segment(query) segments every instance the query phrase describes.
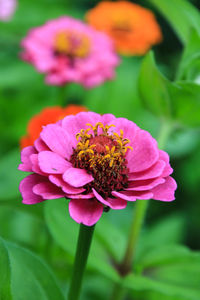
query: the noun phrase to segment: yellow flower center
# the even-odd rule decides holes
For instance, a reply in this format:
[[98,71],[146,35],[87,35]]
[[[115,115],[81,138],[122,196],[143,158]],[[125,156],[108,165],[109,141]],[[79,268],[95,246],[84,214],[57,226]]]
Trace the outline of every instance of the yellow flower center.
[[90,44],[90,39],[86,35],[73,31],[60,31],[55,37],[54,46],[56,54],[62,54],[71,57],[76,57],[83,58],[87,56],[89,54],[91,45]]
[[127,145],[130,141],[122,136],[124,131],[120,130],[120,135],[116,133],[109,133],[109,129],[115,125],[104,125],[99,122],[94,126],[91,124],[87,124],[88,128],[84,130],[83,128],[76,136],[78,143],[71,157],[72,166],[84,169],[94,177],[94,181],[85,187],[88,193],[93,188],[104,197],[112,197],[111,192],[114,190],[120,191],[127,187],[128,179],[128,170],[125,155],[128,149],[132,149],[132,147]]

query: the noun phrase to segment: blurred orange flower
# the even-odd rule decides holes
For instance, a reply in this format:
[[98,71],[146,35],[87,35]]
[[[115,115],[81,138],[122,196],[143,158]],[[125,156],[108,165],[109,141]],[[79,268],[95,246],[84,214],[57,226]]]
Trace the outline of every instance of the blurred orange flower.
[[154,15],[151,11],[136,4],[126,1],[120,1],[114,2],[104,1],[99,3],[96,7],[90,10],[86,15],[86,19],[88,23],[97,29],[106,33],[114,39],[118,52],[124,55],[142,55],[146,53],[153,45],[159,43],[162,39],[162,35],[161,30],[156,20]]
[[21,138],[20,143],[20,145],[21,149],[28,146],[33,145],[35,140],[39,137],[42,127],[51,123],[55,123],[61,119],[68,115],[74,115],[78,113],[83,111],[87,111],[87,110],[84,106],[72,105],[68,105],[67,107],[63,108],[59,106],[49,107],[48,107],[44,109],[38,114],[32,117],[28,124],[27,131],[27,135]]

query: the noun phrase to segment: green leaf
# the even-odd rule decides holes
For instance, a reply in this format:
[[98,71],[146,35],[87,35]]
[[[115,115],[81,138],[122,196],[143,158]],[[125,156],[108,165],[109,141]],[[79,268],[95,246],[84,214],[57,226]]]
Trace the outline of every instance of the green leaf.
[[[137,248],[137,257],[143,255],[143,252],[148,251],[148,249],[156,244],[163,245],[180,242],[182,241],[185,224],[184,217],[176,214],[165,218],[159,221],[157,219],[156,223],[144,229],[141,235],[138,247]],[[122,258],[124,254],[126,246],[127,240],[127,233],[119,227],[112,223],[111,222],[107,214],[100,222],[99,226],[96,227],[96,236],[108,252],[115,260],[119,262]],[[130,221],[132,217],[132,211],[130,216],[128,216]],[[117,220],[120,218],[116,215]],[[115,215],[118,212],[114,211]],[[127,211],[126,213],[126,220],[127,218]]]
[[145,105],[147,109],[157,116],[165,116],[169,117],[171,114],[171,100],[169,88],[170,84],[168,80],[163,76],[157,68],[155,64],[153,52],[146,55],[143,61],[140,72],[138,85],[140,94]]
[[172,87],[171,92],[171,96],[174,113],[174,118],[182,124],[192,127],[199,127],[200,125],[200,85],[195,84],[195,83],[183,81],[184,82],[177,82]]
[[177,77],[177,79],[182,80],[191,80],[198,81],[200,76],[200,35],[196,31],[192,31],[186,44],[181,60],[178,70]]
[[184,126],[195,127],[200,126],[200,86],[194,83],[187,81],[182,81],[173,83],[163,76],[158,69],[155,64],[154,57],[152,51],[146,55],[142,64],[138,84],[140,95],[147,109],[152,113],[160,117],[169,118],[173,119],[173,121],[183,124]]
[[175,214],[167,217],[162,217],[161,220],[156,220],[155,224],[146,228],[145,229],[141,237],[140,242],[140,257],[143,256],[144,252],[146,253],[147,252],[149,248],[153,247],[158,244],[160,245],[164,245],[176,243],[181,242],[183,239],[183,234],[185,227],[185,221],[184,216]]
[[168,143],[166,147],[166,151],[171,155],[173,156],[173,158],[185,156],[194,151],[198,145],[199,139],[199,132],[198,128],[195,129],[191,128],[185,129],[187,128],[180,128],[180,129],[173,132],[170,137],[168,141]]
[[[10,283],[11,281],[12,299],[15,300],[23,299],[36,300],[64,300],[64,297],[51,271],[47,265],[38,257],[34,254],[27,250],[11,243],[4,241],[3,243],[7,252],[9,259],[9,263],[7,260],[7,268],[11,275]],[[1,279],[3,274],[1,269]],[[11,299],[10,297],[5,299]],[[6,298],[2,298],[3,300]]]
[[2,157],[0,161],[0,201],[14,198],[20,195],[19,188],[19,184],[22,179],[26,176],[27,176],[27,173],[22,172],[18,170],[18,166],[20,162],[20,153],[18,149],[15,149],[10,152]]
[[191,251],[185,247],[176,245],[172,246],[155,247],[144,254],[139,263],[142,271],[141,275],[133,274],[129,275],[125,278],[124,285],[131,290],[146,291],[154,291],[169,296],[176,297],[181,299],[194,300],[200,299],[200,253],[196,253]]
[[151,3],[159,10],[168,21],[171,25],[174,30],[177,34],[180,39],[183,43],[186,43],[190,34],[190,33],[192,29],[196,30],[200,35],[200,15],[198,11],[189,1],[183,0],[147,0]]
[[11,279],[10,262],[8,252],[4,244],[3,240],[0,239],[0,279],[1,277],[0,284],[0,299],[5,300],[12,300],[11,291]]
[[[69,216],[67,200],[65,199],[58,199],[51,201],[47,201],[45,204],[45,218],[50,232],[56,241],[62,248],[66,250],[69,256],[72,264],[73,259],[75,255],[77,239],[78,237],[79,225]],[[88,261],[88,269],[97,271],[106,277],[114,281],[118,281],[119,277],[117,273],[110,263],[110,258],[98,240],[94,231],[94,237],[92,243]],[[101,222],[97,222],[99,223],[95,226],[101,226]]]

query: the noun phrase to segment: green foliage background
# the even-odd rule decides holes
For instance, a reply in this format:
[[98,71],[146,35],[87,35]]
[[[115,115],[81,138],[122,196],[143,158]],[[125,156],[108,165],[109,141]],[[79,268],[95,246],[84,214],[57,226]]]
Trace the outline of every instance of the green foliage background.
[[[199,237],[200,221],[200,167],[200,24],[199,1],[175,0],[145,0],[135,2],[152,9],[156,14],[164,35],[164,42],[144,57],[122,57],[115,80],[91,90],[87,90],[75,84],[68,86],[65,91],[66,102],[86,105],[91,110],[100,113],[110,113],[127,118],[137,123],[140,127],[149,131],[156,139],[159,135],[159,130],[165,121],[172,123],[174,129],[165,148],[169,152],[174,170],[174,176],[178,184],[175,201],[170,203],[151,201],[145,225],[138,245],[133,272],[123,282],[124,287],[128,289],[127,299],[156,300],[200,300],[200,241]],[[7,23],[0,22],[0,126],[1,137],[0,148],[0,237],[0,300],[42,300],[47,299],[58,300],[66,298],[78,232],[78,225],[69,217],[67,203],[64,199],[49,201],[33,206],[21,205],[21,197],[18,188],[19,182],[25,175],[16,169],[20,161],[19,138],[25,134],[28,120],[46,106],[56,105],[60,96],[60,88],[45,85],[43,75],[37,73],[33,67],[20,60],[20,41],[32,27],[41,25],[48,20],[63,15],[68,15],[83,19],[87,9],[94,6],[98,1],[40,0],[20,0],[18,8],[12,21]],[[110,262],[112,258],[118,262],[123,255],[134,208],[134,202],[126,210],[112,211],[102,217],[97,226],[89,260],[82,299],[108,299],[114,284],[121,280]]]

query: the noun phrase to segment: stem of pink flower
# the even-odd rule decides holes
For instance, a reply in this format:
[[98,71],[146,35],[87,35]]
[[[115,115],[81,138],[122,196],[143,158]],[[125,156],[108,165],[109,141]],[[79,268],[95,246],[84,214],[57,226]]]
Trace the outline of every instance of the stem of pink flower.
[[[138,240],[142,227],[146,214],[147,208],[149,204],[149,200],[137,200],[136,203],[135,207],[134,214],[130,228],[130,232],[128,241],[125,253],[121,263],[118,266],[118,270],[122,278],[126,276],[129,272],[131,272],[133,260]],[[171,133],[174,127],[174,124],[166,120],[163,120],[161,124],[160,135],[159,133],[158,141],[158,145],[160,149],[164,148]],[[122,293],[120,294],[122,295],[116,299],[120,300],[123,299],[124,295],[123,291],[124,289],[122,284],[117,284],[114,288],[113,293],[110,300],[114,300],[113,295]]]
[[94,231],[95,225],[91,226],[86,226],[82,224],[80,226],[78,241],[77,245],[75,258],[71,280],[70,288],[69,289],[68,300],[78,300],[80,295],[81,287],[84,273],[87,262],[88,257]]

